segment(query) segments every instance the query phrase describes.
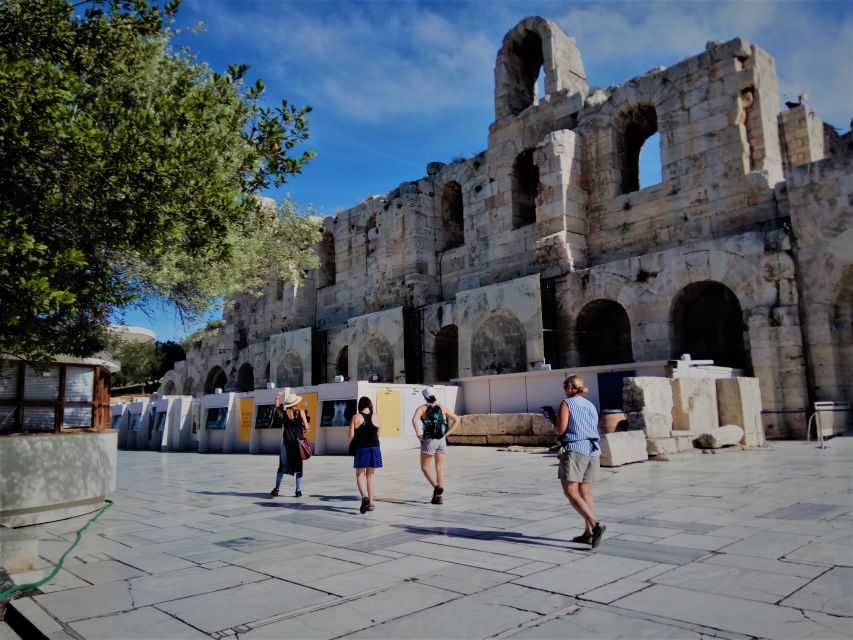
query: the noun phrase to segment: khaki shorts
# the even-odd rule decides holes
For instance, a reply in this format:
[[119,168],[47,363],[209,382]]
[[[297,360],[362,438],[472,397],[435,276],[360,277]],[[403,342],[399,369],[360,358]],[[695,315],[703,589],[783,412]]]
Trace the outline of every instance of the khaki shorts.
[[441,454],[445,454],[447,445],[446,442],[446,436],[439,439],[430,439],[424,438],[421,443],[421,453],[429,455]]
[[565,481],[590,483],[597,480],[600,463],[600,457],[596,456],[586,456],[577,452],[563,452],[558,456],[559,460],[558,478]]

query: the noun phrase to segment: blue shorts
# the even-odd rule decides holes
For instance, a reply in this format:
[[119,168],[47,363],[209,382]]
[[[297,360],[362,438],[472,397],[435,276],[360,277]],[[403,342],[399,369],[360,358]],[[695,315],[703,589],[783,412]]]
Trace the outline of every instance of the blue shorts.
[[357,449],[354,458],[353,468],[359,469],[364,468],[383,468],[382,459],[380,447],[367,447]]

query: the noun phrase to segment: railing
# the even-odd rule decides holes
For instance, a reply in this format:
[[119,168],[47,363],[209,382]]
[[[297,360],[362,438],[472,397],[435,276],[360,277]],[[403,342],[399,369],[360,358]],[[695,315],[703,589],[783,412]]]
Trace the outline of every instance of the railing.
[[816,423],[816,438],[819,444],[819,448],[828,448],[824,441],[824,437],[831,437],[847,430],[851,407],[849,403],[840,403],[829,401],[814,402],[814,411],[810,417],[807,426],[807,443],[810,439],[812,422]]

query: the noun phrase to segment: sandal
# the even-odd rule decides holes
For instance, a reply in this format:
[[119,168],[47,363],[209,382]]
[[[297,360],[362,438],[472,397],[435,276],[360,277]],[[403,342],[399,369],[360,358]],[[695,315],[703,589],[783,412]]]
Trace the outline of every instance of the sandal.
[[370,506],[368,498],[362,498],[362,500],[360,508],[360,513],[363,514],[367,512]]

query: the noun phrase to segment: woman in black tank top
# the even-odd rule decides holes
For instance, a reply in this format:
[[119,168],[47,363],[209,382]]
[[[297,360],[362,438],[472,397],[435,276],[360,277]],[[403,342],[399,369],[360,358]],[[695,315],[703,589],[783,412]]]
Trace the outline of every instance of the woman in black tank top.
[[373,411],[372,401],[367,397],[361,397],[358,404],[358,412],[352,417],[349,429],[350,445],[350,451],[354,456],[354,467],[356,471],[356,483],[362,500],[360,510],[361,514],[374,509],[374,478],[375,470],[382,467],[382,461],[379,437],[379,417]]

